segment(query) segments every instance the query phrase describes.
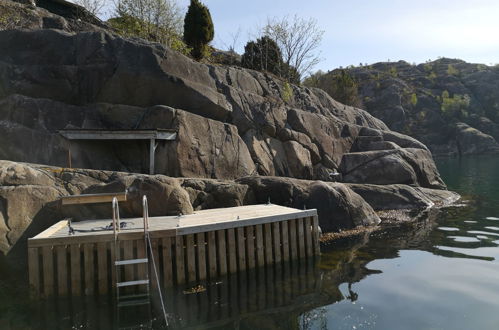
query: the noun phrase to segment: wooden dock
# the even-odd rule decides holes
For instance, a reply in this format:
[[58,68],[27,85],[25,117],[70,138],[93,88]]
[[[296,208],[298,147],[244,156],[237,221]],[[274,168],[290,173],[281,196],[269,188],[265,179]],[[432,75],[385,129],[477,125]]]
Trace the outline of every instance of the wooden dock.
[[[300,259],[313,257],[319,254],[319,229],[316,209],[301,210],[270,204],[198,211],[191,215],[149,218],[149,231],[154,259],[158,268],[160,284],[165,287],[196,284],[214,280],[231,273],[244,272],[257,267],[279,267],[284,263]],[[75,233],[70,236],[66,221],[60,221],[35,237],[28,239],[29,285],[34,296],[54,296],[107,294],[115,288],[116,270],[113,263],[117,254],[127,259],[144,258],[144,234],[142,218],[121,219],[126,225],[120,232],[116,245],[113,230],[108,229],[111,219],[75,222],[71,225]],[[124,267],[121,278],[132,281],[147,271],[145,264],[132,264]],[[155,287],[156,280],[150,282]]]

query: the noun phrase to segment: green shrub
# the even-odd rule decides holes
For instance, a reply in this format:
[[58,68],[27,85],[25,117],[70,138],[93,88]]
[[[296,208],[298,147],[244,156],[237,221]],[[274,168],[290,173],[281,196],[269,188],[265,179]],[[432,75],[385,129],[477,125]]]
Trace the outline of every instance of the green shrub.
[[416,93],[412,93],[410,100],[410,102],[414,108],[417,104],[418,100]]
[[283,86],[282,94],[281,96],[283,100],[287,103],[289,103],[292,101],[293,95],[293,90],[291,86],[288,82],[285,82]]
[[453,65],[449,64],[448,63],[447,73],[448,75],[457,76],[459,74],[459,70],[456,69]]
[[469,95],[464,95],[454,94],[453,97],[450,97],[448,92],[444,91],[442,94],[442,98],[441,109],[442,113],[447,117],[451,119],[462,119],[468,117],[468,108],[470,103],[470,99]]
[[396,67],[392,67],[389,69],[389,73],[391,76],[396,78],[398,75]]
[[[152,27],[147,23],[129,15],[123,15],[123,16],[111,18],[107,21],[108,25],[115,29],[117,33],[125,37],[138,37],[149,41],[158,42],[169,47],[174,50],[178,51],[185,55],[190,55],[190,49],[182,40],[180,35],[176,33],[161,27]],[[151,33],[154,29],[155,33]]]

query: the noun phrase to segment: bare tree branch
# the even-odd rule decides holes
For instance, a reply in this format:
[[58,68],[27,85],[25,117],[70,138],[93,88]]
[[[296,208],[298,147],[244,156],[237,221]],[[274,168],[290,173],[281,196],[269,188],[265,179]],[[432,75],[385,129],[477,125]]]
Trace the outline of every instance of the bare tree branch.
[[96,16],[100,16],[100,15],[104,14],[103,10],[106,3],[106,0],[73,0],[74,3],[83,7],[91,13]]
[[312,68],[320,62],[320,54],[317,50],[321,43],[324,31],[319,28],[317,24],[317,20],[312,18],[306,19],[301,18],[296,15],[292,17],[286,16],[282,18],[268,18],[266,24],[261,31],[262,34],[270,37],[277,42],[281,50],[284,63],[295,68],[302,77],[311,72]]

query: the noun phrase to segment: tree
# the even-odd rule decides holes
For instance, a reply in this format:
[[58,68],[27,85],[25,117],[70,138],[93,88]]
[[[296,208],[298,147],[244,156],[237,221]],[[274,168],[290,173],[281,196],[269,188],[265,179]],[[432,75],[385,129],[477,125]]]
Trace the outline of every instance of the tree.
[[[267,23],[262,30],[262,34],[268,36],[277,42],[281,51],[283,58],[283,62],[287,64],[289,68],[294,67],[301,77],[310,72],[320,61],[319,53],[316,52],[321,43],[324,31],[319,28],[316,20],[312,18],[308,19],[299,18],[296,14],[293,18],[286,16],[280,19],[274,18],[267,20]],[[290,78],[286,75],[294,74],[291,71],[283,74],[285,74],[284,78]]]
[[323,89],[327,93],[336,100],[344,104],[356,107],[362,107],[362,101],[358,94],[358,87],[357,83],[351,75],[344,69],[340,69],[342,70],[325,73],[320,70],[306,78],[303,83],[308,87],[314,87]]
[[192,48],[191,55],[198,60],[204,57],[209,42],[213,40],[214,36],[214,28],[211,16],[208,8],[202,4],[199,0],[191,0],[189,7],[184,20],[184,40],[188,46]]
[[267,36],[263,36],[255,41],[251,41],[246,44],[244,53],[241,62],[242,66],[248,68],[261,71],[267,71],[279,76],[281,75],[282,57],[279,47],[276,42]]
[[179,6],[175,0],[115,0],[114,17],[107,21],[122,34],[129,36],[136,36],[151,41],[159,42],[170,47],[178,43],[182,34],[182,13]]
[[456,118],[462,120],[468,116],[468,108],[470,104],[471,99],[469,95],[465,94],[465,95],[454,94],[453,97],[449,97],[449,92],[445,90],[442,94],[441,102],[441,110],[444,115],[445,116],[450,119],[455,120]]
[[333,82],[329,94],[336,100],[344,104],[356,107],[361,107],[362,103],[358,95],[358,87],[356,82],[346,70],[341,70],[340,73],[333,76]]
[[244,54],[242,55],[241,64],[244,67],[256,70],[269,72],[291,83],[296,84],[300,84],[300,73],[293,67],[284,62],[283,61],[280,49],[276,42],[268,36],[263,36],[255,41],[251,41],[246,44]]
[[105,5],[106,1],[107,0],[74,0],[74,3],[83,7],[88,11],[95,16],[99,16],[103,14],[103,9]]
[[318,70],[318,71],[309,75],[308,77],[304,79],[303,84],[304,86],[308,87],[321,88],[321,80],[325,74],[322,70]]

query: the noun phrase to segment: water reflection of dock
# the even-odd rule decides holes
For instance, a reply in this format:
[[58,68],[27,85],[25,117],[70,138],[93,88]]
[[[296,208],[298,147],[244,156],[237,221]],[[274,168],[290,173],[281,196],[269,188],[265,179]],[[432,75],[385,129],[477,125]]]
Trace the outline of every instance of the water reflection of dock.
[[[264,267],[241,273],[229,274],[205,283],[172,288],[163,291],[169,315],[171,328],[236,328],[242,323],[259,327],[254,323],[258,319],[267,319],[266,324],[273,323],[282,327],[284,322],[289,322],[289,315],[300,315],[303,311],[343,299],[340,292],[336,290],[334,297],[323,293],[322,272],[313,259],[303,259],[285,263],[279,267]],[[35,318],[41,320],[40,328],[78,328],[82,326],[86,328],[107,329],[114,327],[116,318],[113,298],[109,296],[80,296],[69,298],[52,298],[49,304],[45,303]],[[136,319],[143,319],[147,313],[139,308],[130,315],[131,323],[136,323]],[[286,315],[286,319],[274,318],[275,315]],[[159,301],[155,301],[155,310],[159,311]],[[157,319],[157,326],[161,326],[161,319]]]

